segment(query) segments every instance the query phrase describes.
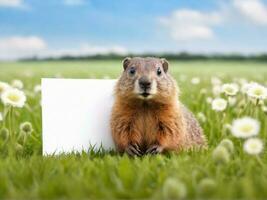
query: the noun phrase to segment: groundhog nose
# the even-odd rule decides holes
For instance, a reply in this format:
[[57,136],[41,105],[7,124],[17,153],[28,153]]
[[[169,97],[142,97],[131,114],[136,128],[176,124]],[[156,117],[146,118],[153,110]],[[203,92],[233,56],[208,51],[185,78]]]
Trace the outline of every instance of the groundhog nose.
[[147,79],[149,78],[143,77],[142,76],[139,80],[139,84],[140,88],[142,88],[144,90],[149,89],[151,86],[151,82]]

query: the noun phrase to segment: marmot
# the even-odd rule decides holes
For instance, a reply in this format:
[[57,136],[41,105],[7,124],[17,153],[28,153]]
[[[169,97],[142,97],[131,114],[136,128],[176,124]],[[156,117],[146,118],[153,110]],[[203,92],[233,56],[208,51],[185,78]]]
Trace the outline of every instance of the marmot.
[[178,100],[179,90],[175,80],[171,76],[168,72],[169,65],[166,59],[162,59],[150,57],[147,58],[136,57],[132,58],[124,58],[123,65],[124,70],[115,87],[115,101],[112,109],[111,118],[111,130],[113,139],[117,150],[121,153],[125,152],[131,155],[141,156],[145,154],[155,154],[170,151],[180,151],[181,149],[198,148],[206,146],[206,140],[202,130],[198,122],[190,111]]

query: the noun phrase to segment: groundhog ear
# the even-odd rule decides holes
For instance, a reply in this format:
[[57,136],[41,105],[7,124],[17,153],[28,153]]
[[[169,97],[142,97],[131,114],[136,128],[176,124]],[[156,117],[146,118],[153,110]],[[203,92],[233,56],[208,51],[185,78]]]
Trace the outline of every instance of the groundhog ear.
[[126,57],[123,61],[122,64],[123,62],[123,66],[124,70],[127,68],[130,62],[131,58],[130,57]]
[[167,72],[168,70],[169,65],[168,61],[164,58],[162,58],[161,61],[164,71]]

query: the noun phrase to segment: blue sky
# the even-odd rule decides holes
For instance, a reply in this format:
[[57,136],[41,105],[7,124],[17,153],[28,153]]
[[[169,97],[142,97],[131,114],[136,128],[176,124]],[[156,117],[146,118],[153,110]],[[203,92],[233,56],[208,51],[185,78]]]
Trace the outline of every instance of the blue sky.
[[186,51],[196,53],[202,52],[207,53],[229,53],[233,52],[248,53],[258,53],[267,52],[267,0],[168,0],[137,0],[133,1],[127,0],[46,0],[0,0],[0,59],[12,59],[34,55],[45,56],[49,55],[56,56],[67,54],[79,55],[101,53],[115,52],[123,54],[129,52],[175,52]]

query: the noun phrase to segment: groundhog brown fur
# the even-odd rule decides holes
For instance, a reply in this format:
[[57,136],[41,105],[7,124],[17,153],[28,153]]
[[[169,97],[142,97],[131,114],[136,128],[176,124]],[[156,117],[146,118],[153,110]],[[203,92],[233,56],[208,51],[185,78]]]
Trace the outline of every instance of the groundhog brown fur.
[[171,151],[178,152],[183,149],[200,148],[206,146],[206,141],[202,130],[198,122],[190,111],[178,100],[179,94],[179,89],[175,81],[168,72],[169,63],[164,59],[148,57],[148,58],[135,57],[133,58],[125,58],[123,62],[123,68],[124,70],[115,87],[115,101],[112,109],[111,120],[111,130],[113,139],[117,150],[122,153],[125,152],[132,156],[136,155],[141,156],[147,154],[154,154]]

